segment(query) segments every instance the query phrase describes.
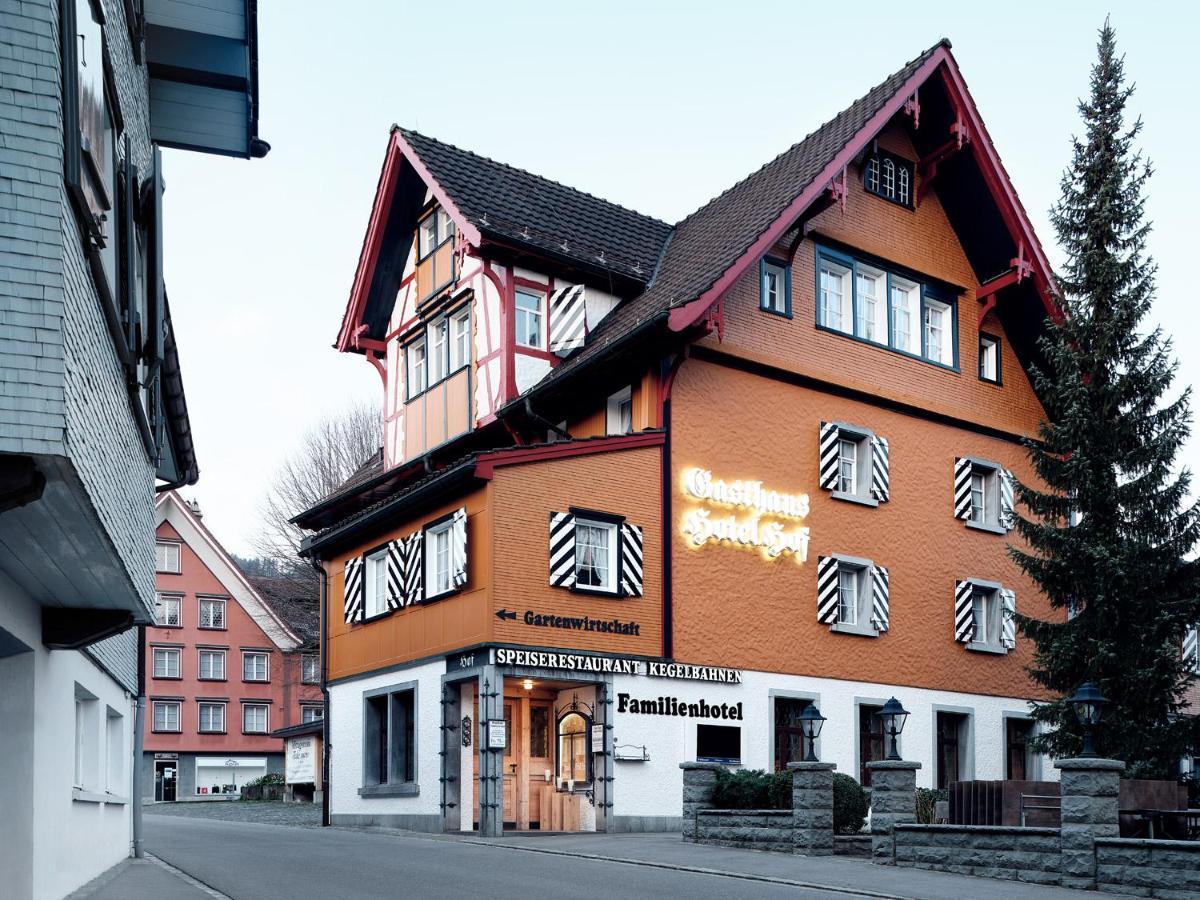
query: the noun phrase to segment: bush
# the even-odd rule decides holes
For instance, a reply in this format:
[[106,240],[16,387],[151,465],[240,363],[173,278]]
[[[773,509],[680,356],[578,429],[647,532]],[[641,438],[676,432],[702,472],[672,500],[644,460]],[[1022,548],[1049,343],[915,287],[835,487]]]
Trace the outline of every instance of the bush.
[[918,788],[916,792],[916,819],[918,824],[934,824],[936,805],[937,801],[947,801],[949,796],[947,790],[937,790],[925,788]]
[[868,795],[865,789],[852,777],[843,773],[834,773],[833,790],[833,805],[834,833],[839,834],[853,834],[859,832],[863,827],[869,807]]
[[247,782],[243,787],[251,787],[271,785],[280,785],[284,784],[284,776],[279,773],[269,773],[265,775]]
[[792,809],[792,779],[789,771],[771,774],[761,770],[740,770],[732,772],[721,768],[718,772],[712,796],[713,807],[719,809]]

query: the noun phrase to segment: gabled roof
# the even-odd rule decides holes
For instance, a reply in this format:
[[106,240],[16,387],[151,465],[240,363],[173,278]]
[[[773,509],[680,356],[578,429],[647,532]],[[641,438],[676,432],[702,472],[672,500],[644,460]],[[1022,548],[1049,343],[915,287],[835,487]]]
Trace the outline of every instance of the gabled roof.
[[319,646],[320,634],[319,605],[316,577],[308,579],[309,584],[301,584],[290,578],[279,576],[264,576],[246,575],[249,581],[275,614],[300,639],[302,648],[309,649]]

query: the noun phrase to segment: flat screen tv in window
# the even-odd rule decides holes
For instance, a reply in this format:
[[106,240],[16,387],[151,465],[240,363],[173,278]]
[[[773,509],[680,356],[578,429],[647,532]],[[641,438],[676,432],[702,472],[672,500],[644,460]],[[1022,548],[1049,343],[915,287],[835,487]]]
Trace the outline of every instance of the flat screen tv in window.
[[741,730],[739,726],[732,726],[697,724],[697,760],[730,764],[738,764],[741,760]]

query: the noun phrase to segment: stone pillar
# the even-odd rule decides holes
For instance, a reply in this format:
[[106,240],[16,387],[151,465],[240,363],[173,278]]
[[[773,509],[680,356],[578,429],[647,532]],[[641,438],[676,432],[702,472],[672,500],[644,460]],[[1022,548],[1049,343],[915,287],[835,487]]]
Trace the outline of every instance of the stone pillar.
[[1092,758],[1058,759],[1053,765],[1061,771],[1061,866],[1063,886],[1080,889],[1094,889],[1096,885],[1095,839],[1099,837],[1119,837],[1119,780],[1125,764],[1118,760]]
[[833,804],[833,779],[835,764],[819,762],[792,762],[786,767],[792,772],[793,830],[793,853],[810,856],[830,856],[834,851]]
[[916,822],[916,771],[922,767],[919,762],[902,760],[885,760],[866,763],[871,775],[871,827],[872,861],[877,864],[895,865],[895,850],[892,830],[894,825]]
[[478,720],[475,724],[475,739],[479,760],[479,836],[484,837],[500,837],[503,833],[504,810],[503,805],[503,750],[487,750],[487,723],[489,719],[503,719],[504,677],[494,665],[483,666],[478,676]]
[[682,837],[685,842],[694,842],[696,834],[696,817],[699,810],[712,808],[712,791],[715,784],[717,771],[723,768],[720,764],[704,762],[683,762],[679,764],[683,772],[682,817]]

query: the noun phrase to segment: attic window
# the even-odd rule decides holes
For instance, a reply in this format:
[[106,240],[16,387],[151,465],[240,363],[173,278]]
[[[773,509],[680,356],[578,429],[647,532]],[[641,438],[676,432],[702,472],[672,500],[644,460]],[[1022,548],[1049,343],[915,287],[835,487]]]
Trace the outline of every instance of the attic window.
[[866,191],[903,206],[911,208],[912,202],[913,166],[911,162],[900,157],[882,150],[878,150],[868,159],[864,169],[864,187]]
[[418,225],[418,259],[424,259],[454,236],[454,224],[444,209],[439,207],[429,213]]

